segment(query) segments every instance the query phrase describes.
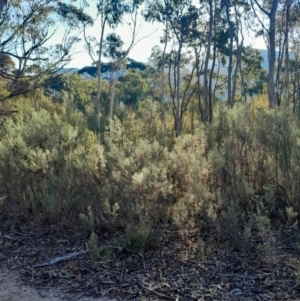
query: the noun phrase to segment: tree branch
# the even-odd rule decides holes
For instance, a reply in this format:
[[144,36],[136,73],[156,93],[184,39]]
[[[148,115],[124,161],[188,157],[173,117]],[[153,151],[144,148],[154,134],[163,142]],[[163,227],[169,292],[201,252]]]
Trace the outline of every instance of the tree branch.
[[[265,26],[261,20],[258,16],[255,9],[253,5],[253,0],[252,0],[251,1],[251,5],[254,13],[256,17],[265,31],[269,33],[269,31]],[[255,1],[257,0],[254,0]],[[269,17],[269,14],[268,15]]]
[[265,10],[259,3],[257,0],[251,0],[252,8],[253,6],[253,1],[254,1],[261,11],[265,14],[270,18],[270,13]]

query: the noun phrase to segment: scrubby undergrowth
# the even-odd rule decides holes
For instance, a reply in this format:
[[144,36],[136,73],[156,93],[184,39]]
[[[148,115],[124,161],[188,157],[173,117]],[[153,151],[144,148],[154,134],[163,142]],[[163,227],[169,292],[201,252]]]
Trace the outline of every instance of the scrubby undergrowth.
[[206,249],[203,233],[216,235],[232,249],[247,252],[253,248],[253,236],[264,242],[261,246],[265,257],[269,256],[275,241],[271,230],[283,227],[297,227],[300,213],[300,164],[300,139],[299,120],[287,107],[271,111],[255,110],[250,106],[238,105],[231,111],[220,105],[216,106],[213,123],[205,127],[193,121],[193,129],[179,138],[173,139],[171,125],[165,136],[158,116],[158,106],[147,99],[136,112],[126,108],[121,108],[119,114],[99,137],[88,129],[87,122],[83,114],[76,112],[66,112],[66,108],[45,102],[37,111],[26,103],[17,106],[19,112],[11,116],[2,118],[0,146],[1,211],[6,220],[6,227],[16,227],[21,223],[30,223],[34,225],[54,225],[62,221],[75,231],[85,231],[89,237],[87,245],[92,255],[96,258],[106,251],[97,247],[97,231],[123,231],[124,235],[121,244],[137,250],[155,247],[155,228],[160,225],[169,225],[177,228],[183,241],[187,243],[192,236]]

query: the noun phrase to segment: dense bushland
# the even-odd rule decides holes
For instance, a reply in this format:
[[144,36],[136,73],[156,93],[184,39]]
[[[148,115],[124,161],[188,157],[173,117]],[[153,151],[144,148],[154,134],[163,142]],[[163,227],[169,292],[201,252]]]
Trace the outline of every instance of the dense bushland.
[[158,115],[159,105],[149,99],[139,103],[137,111],[125,106],[120,107],[118,114],[100,136],[89,130],[85,115],[76,110],[69,111],[65,104],[55,104],[44,98],[37,109],[25,98],[12,106],[19,112],[1,118],[0,160],[1,196],[1,211],[9,221],[9,226],[14,227],[19,223],[29,222],[35,225],[52,225],[61,222],[92,234],[91,239],[95,241],[95,232],[105,229],[111,231],[118,229],[126,232],[131,244],[145,248],[155,227],[165,224],[176,226],[183,240],[192,236],[201,241],[203,232],[216,234],[231,247],[245,251],[251,248],[252,235],[261,236],[268,246],[272,245],[271,227],[296,226],[300,212],[300,189],[298,184],[300,180],[300,138],[299,121],[289,108],[281,108],[271,111],[260,109],[251,104],[240,104],[229,110],[223,103],[216,104],[213,122],[205,127],[194,120],[192,129],[177,139],[172,134],[172,124],[168,122],[168,130],[165,135]]

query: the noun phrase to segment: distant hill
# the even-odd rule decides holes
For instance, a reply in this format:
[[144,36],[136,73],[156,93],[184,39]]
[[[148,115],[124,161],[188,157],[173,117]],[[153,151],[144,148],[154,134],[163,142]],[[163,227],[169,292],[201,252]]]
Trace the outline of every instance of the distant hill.
[[[77,73],[87,78],[93,78],[97,76],[97,67],[95,66],[87,66],[80,69],[78,68],[61,68],[58,72],[58,74],[69,73],[74,74],[72,73]],[[128,58],[127,57],[126,69],[138,69],[141,71],[145,70],[147,66],[147,64],[142,62],[135,61],[134,59]],[[102,77],[106,79],[108,79],[110,76],[111,63],[104,63],[104,61],[101,65],[101,69]],[[120,72],[120,76],[121,75],[125,72],[123,71],[124,72]]]
[[71,73],[71,74],[76,73],[81,69],[77,68],[62,68],[60,69],[59,69],[57,73],[58,73],[58,75],[65,73]]
[[[97,71],[97,70],[96,66],[87,66],[80,69],[75,67],[76,68],[63,68],[58,71],[58,74],[67,73],[77,73],[87,78],[92,78],[96,77]],[[138,69],[142,71],[146,69],[147,65],[147,63],[135,61],[134,59],[128,58],[127,61],[126,69]],[[263,60],[263,61],[262,65],[263,69],[268,70],[268,50],[264,49],[258,49],[258,50],[262,56]],[[102,73],[103,78],[109,78],[109,71],[111,67],[111,63],[102,63],[101,71]],[[221,73],[225,74],[227,73],[227,69],[225,66],[221,66]],[[293,58],[293,54],[291,52],[290,57]],[[276,54],[278,58],[278,51]]]
[[[261,54],[263,58],[263,62],[262,67],[266,70],[268,70],[269,67],[268,62],[268,50],[264,49],[258,49]],[[290,57],[290,59],[293,59],[294,57],[294,55],[291,51],[289,55]],[[279,52],[277,50],[276,54],[276,58],[278,58],[278,56]]]

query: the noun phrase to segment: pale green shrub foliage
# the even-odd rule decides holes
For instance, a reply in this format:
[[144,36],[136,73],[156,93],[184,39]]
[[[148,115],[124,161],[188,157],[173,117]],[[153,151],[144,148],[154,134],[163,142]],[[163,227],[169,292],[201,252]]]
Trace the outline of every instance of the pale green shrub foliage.
[[[113,230],[121,228],[125,233],[125,245],[141,250],[147,247],[153,227],[162,223],[175,225],[184,239],[188,239],[192,234],[201,240],[202,229],[227,241],[231,248],[247,251],[251,249],[253,234],[266,241],[260,253],[270,262],[274,262],[273,251],[275,243],[270,228],[279,223],[290,226],[297,226],[300,214],[300,139],[299,120],[286,107],[268,112],[259,109],[254,116],[250,105],[237,104],[233,110],[220,103],[215,106],[213,122],[205,126],[193,121],[193,134],[187,133],[178,138],[171,137],[172,129],[169,122],[166,137],[159,114],[160,106],[149,98],[138,104],[137,111],[121,105],[115,118],[110,121],[101,139],[88,129],[88,117],[74,110],[67,114],[64,108],[59,109],[48,104],[46,109],[41,106],[38,112],[27,105],[20,105],[20,112],[2,121],[0,148],[0,163],[1,193],[4,197],[3,207],[7,216],[16,220],[23,219],[53,223],[65,218],[68,222],[77,223],[91,234],[101,226]],[[90,239],[91,243],[90,250],[96,259],[96,240],[93,233]]]
[[42,108],[38,113],[29,107],[22,107],[20,112],[13,118],[5,120],[3,134],[0,143],[0,161],[1,167],[2,193],[6,195],[8,200],[7,209],[7,214],[15,216],[24,216],[25,218],[54,221],[62,217],[78,218],[78,211],[85,211],[87,206],[100,199],[101,191],[101,182],[105,165],[103,153],[103,148],[99,145],[95,136],[85,128],[79,128],[82,124],[82,116],[77,114],[78,126],[72,125],[55,113],[51,114]]

